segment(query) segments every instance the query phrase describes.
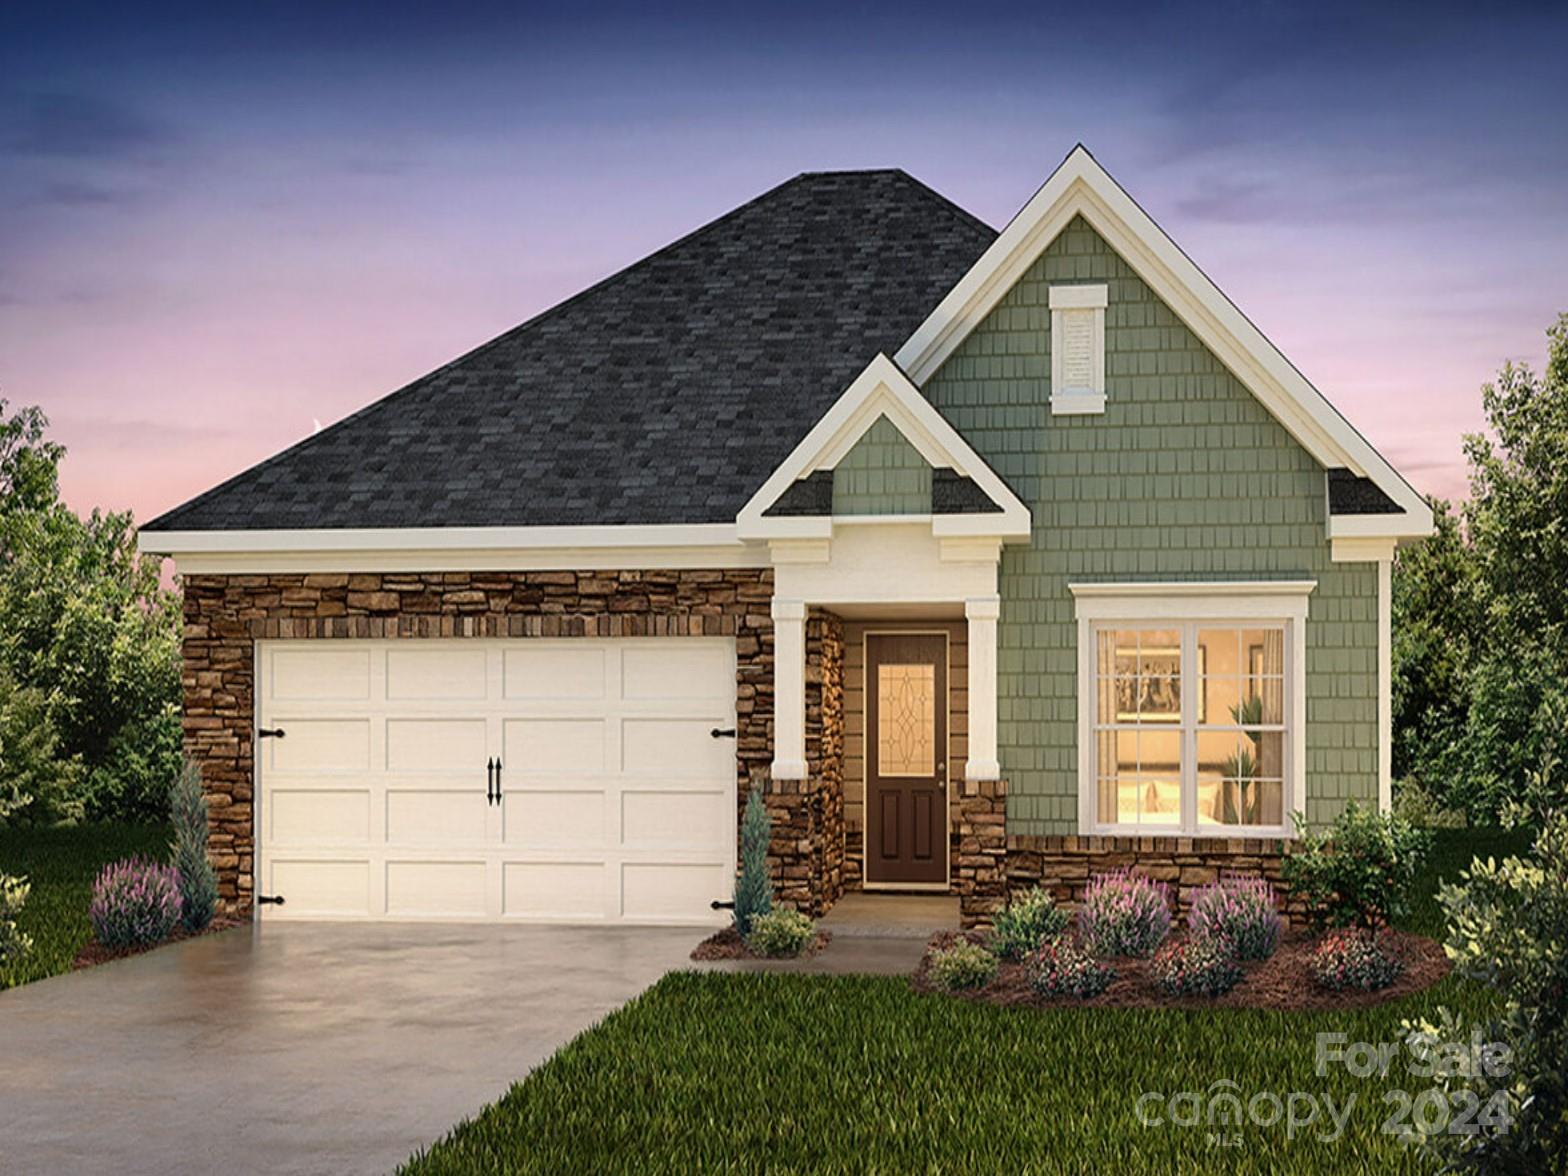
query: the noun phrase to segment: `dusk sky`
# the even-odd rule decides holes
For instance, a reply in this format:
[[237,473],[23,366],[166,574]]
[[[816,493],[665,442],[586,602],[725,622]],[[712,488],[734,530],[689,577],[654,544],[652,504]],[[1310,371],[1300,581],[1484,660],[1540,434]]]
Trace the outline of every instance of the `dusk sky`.
[[1180,14],[1171,6],[826,4],[743,14],[732,6],[600,5],[7,5],[0,12],[0,396],[43,406],[69,451],[63,484],[74,507],[132,508],[144,520],[373,400],[802,170],[898,166],[1000,228],[1079,139],[1312,381],[1424,492],[1464,493],[1460,434],[1480,427],[1479,387],[1507,359],[1542,365],[1547,327],[1568,301],[1568,4],[1293,5],[1217,1]]

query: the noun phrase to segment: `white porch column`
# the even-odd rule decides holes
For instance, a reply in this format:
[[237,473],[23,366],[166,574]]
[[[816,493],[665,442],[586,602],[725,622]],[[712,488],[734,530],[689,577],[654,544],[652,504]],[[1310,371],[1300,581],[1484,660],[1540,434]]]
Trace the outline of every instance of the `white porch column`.
[[772,600],[771,610],[774,626],[774,758],[772,764],[772,778],[784,780],[804,780],[808,773],[805,751],[805,602],[797,599],[782,599],[776,596]]
[[997,781],[1001,776],[997,747],[997,626],[999,615],[999,596],[969,597],[964,604],[968,626],[968,757],[965,767],[966,780]]

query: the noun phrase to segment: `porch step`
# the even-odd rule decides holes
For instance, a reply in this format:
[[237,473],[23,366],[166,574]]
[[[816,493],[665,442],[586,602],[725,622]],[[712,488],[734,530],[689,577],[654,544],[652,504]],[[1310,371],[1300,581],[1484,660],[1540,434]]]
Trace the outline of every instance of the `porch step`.
[[959,898],[946,895],[914,895],[853,892],[844,896],[817,924],[820,928],[842,938],[892,938],[925,939],[941,931],[958,930],[960,925]]

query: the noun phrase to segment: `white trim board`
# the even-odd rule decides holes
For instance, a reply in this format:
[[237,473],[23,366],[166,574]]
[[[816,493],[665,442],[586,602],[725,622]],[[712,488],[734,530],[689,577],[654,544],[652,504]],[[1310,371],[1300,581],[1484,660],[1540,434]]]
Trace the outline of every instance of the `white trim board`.
[[832,532],[832,519],[770,518],[764,514],[794,482],[819,469],[833,468],[874,423],[884,415],[934,468],[949,467],[974,481],[1003,511],[985,515],[980,522],[991,535],[1020,538],[1030,535],[1030,517],[1027,508],[963,438],[922,395],[901,369],[884,354],[877,354],[740,511],[735,530],[741,539],[779,538]]
[[1371,479],[1406,512],[1400,515],[1361,516],[1371,521],[1356,524],[1355,533],[1415,537],[1432,533],[1431,511],[1422,498],[1179,248],[1079,144],[894,356],[894,360],[916,385],[924,385],[1077,214],[1082,215],[1281,423],[1326,468],[1343,466]]

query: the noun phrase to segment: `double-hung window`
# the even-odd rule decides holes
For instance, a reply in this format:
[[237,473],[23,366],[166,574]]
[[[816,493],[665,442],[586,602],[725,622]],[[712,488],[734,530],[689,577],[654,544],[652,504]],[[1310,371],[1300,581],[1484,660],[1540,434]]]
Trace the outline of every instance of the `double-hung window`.
[[1226,618],[1224,597],[1193,605],[1193,619],[1180,619],[1180,601],[1149,602],[1096,600],[1089,585],[1080,601],[1080,680],[1082,823],[1086,832],[1197,835],[1275,835],[1288,831],[1292,809],[1299,806],[1302,657],[1305,596],[1298,615],[1264,616],[1271,598],[1251,601],[1243,616]]

